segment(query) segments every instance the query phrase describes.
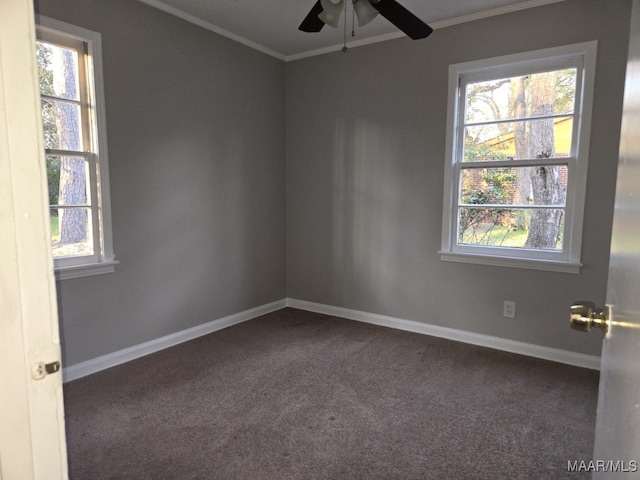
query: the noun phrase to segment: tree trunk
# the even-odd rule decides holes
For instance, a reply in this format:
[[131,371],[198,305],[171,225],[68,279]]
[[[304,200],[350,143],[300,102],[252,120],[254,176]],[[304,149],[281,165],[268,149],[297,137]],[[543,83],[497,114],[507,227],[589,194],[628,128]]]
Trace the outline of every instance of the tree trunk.
[[[87,190],[86,186],[87,176],[84,158],[72,157],[61,157],[59,194],[58,201],[60,205],[82,205],[87,203],[86,194]],[[82,150],[82,141],[76,105],[56,101],[56,112],[60,149],[65,150]],[[62,208],[59,212],[60,244],[69,244],[81,242],[87,238],[87,212],[85,208]],[[63,48],[61,63],[64,74],[64,90],[68,96],[75,97],[76,83],[72,51]]]
[[[60,182],[59,201],[61,205],[69,205],[86,203],[86,178],[85,167],[83,158],[68,157],[61,157],[61,163]],[[62,208],[59,212],[59,222],[60,244],[68,244],[81,242],[87,238],[87,212],[85,208]]]
[[[538,209],[533,211],[532,215],[530,228],[527,240],[525,244],[525,248],[536,248],[551,249],[556,247],[563,211],[558,209]],[[551,167],[538,167],[530,169],[530,175],[535,203],[539,203],[552,205],[564,202],[564,193],[561,188],[559,167],[553,166]]]
[[[554,209],[537,209],[532,211],[529,233],[524,248],[551,249],[556,247],[563,211]],[[537,167],[529,169],[534,205],[557,205],[564,202],[564,193],[560,181],[560,169],[556,166],[549,167]],[[556,76],[555,72],[536,75],[531,82],[531,103],[533,116],[552,115],[554,111]],[[549,158],[555,156],[554,126],[553,118],[530,122],[529,141],[530,151],[538,158]]]

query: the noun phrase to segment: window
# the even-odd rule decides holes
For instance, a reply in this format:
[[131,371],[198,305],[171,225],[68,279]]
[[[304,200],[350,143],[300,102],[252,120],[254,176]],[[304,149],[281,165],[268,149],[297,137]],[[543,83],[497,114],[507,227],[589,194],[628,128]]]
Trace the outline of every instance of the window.
[[443,260],[560,271],[578,273],[580,266],[580,252],[585,195],[591,107],[595,66],[596,41],[449,66],[449,110],[441,256]]
[[112,245],[104,104],[102,88],[101,39],[100,34],[40,16],[37,27],[36,55],[38,64],[46,164],[49,191],[51,242],[57,279],[61,279],[113,272],[115,263]]

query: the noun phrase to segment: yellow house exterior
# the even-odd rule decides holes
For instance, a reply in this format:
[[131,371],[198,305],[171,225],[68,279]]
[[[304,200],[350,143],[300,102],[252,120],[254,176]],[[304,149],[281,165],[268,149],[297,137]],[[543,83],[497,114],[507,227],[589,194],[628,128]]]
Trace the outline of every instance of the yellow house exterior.
[[[568,157],[571,151],[571,147],[573,124],[573,120],[570,116],[554,120],[554,131],[555,149],[556,157]],[[516,157],[514,135],[513,131],[488,140],[484,143],[490,148],[508,156]]]

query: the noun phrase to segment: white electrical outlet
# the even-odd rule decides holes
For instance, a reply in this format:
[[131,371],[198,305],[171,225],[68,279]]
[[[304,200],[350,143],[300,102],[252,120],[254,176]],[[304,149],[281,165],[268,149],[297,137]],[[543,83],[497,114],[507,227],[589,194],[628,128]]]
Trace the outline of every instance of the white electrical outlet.
[[503,310],[503,316],[507,318],[515,318],[516,314],[516,302],[514,301],[504,301]]

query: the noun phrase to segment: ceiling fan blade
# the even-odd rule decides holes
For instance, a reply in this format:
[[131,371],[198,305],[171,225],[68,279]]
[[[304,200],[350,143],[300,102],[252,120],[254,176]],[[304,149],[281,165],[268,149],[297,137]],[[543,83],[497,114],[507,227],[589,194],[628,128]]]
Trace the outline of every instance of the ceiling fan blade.
[[300,25],[299,30],[306,32],[318,32],[324,27],[325,23],[317,17],[318,15],[323,12],[323,8],[320,0],[317,0],[316,4],[312,8],[311,10]]
[[371,0],[370,2],[375,9],[383,16],[408,36],[414,40],[424,38],[432,33],[433,29],[401,5],[396,0],[378,0],[380,1]]

